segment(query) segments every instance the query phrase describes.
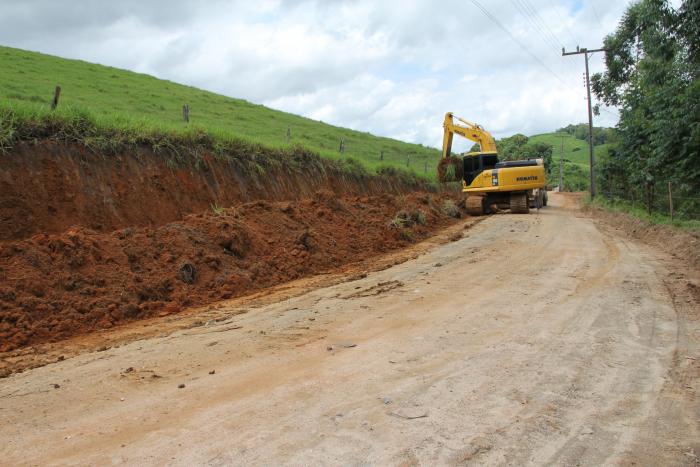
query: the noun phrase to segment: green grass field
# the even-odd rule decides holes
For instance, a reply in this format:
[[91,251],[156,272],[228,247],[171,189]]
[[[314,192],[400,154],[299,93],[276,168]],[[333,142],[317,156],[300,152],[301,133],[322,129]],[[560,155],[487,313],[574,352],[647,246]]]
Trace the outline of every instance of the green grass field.
[[[559,166],[560,156],[564,161],[564,183],[565,189],[574,191],[585,190],[589,187],[589,154],[587,142],[576,138],[573,135],[563,132],[550,133],[535,135],[529,138],[529,141],[533,143],[542,142],[553,146],[553,167],[550,179],[550,184],[558,185]],[[608,144],[594,146],[594,153],[597,161],[603,160],[608,154]]]
[[[0,47],[0,106],[13,108],[23,114],[40,114],[49,111],[54,88],[59,84],[62,88],[59,108],[86,111],[100,121],[102,127],[145,126],[166,131],[183,132],[188,127],[202,129],[215,136],[237,138],[275,148],[299,144],[328,158],[337,159],[353,158],[370,170],[386,165],[410,170],[433,179],[440,154],[436,149],[342,128],[283,112],[274,110],[242,100],[231,98],[138,73],[6,47]],[[184,124],[182,117],[182,107],[185,103],[190,106],[190,124]],[[345,151],[341,155],[338,150],[341,139],[345,139]],[[291,141],[287,141],[287,129],[291,130]]]

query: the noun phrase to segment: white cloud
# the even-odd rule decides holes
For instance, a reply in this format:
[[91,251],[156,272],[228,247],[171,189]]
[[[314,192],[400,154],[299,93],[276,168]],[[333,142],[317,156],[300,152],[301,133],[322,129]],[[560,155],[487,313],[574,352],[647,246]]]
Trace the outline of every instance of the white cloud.
[[[531,134],[586,120],[583,81],[583,56],[561,57],[561,46],[601,46],[603,36],[615,29],[626,3],[597,0],[555,2],[551,0],[500,0],[479,2],[527,49],[527,53],[468,0],[383,2],[367,0],[261,0],[253,3],[240,0],[144,2],[132,0],[122,2],[29,0],[4,6],[0,26],[0,43],[127,68],[257,102],[338,125],[435,146],[440,145],[442,116],[448,110],[480,123],[500,137],[517,132]],[[614,113],[603,113],[596,124],[614,125]],[[603,71],[601,54],[591,59],[592,72]]]

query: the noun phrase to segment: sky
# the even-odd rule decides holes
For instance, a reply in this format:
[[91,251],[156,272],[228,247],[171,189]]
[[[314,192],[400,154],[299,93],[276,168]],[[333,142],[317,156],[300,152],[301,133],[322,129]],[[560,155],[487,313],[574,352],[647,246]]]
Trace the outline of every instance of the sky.
[[[583,55],[561,57],[561,48],[601,47],[604,36],[614,30],[630,0],[409,0],[397,1],[375,0],[151,0],[100,1],[96,0],[0,0],[0,44],[123,68],[190,85],[345,127],[435,147],[441,144],[443,114],[448,111],[484,126],[498,137],[521,133],[528,135],[552,131],[568,124],[587,121]],[[596,126],[615,126],[617,111],[609,107],[593,120]],[[605,70],[602,53],[591,56],[591,73]]]

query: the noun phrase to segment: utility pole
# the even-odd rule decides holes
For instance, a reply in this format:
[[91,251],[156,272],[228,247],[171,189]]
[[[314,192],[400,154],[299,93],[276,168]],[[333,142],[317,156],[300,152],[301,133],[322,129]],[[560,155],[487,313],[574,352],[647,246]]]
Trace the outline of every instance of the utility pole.
[[563,155],[564,149],[563,151],[564,141],[564,137],[562,134],[561,139],[561,149],[560,156],[559,177],[559,192],[563,192]]
[[590,175],[590,188],[591,200],[595,197],[596,193],[594,168],[595,164],[594,156],[592,132],[593,132],[592,115],[592,109],[590,85],[589,72],[589,54],[592,54],[596,52],[607,51],[603,48],[595,49],[590,50],[586,48],[579,48],[577,45],[577,50],[574,52],[566,52],[564,48],[562,48],[562,56],[585,54],[585,68],[587,92],[588,110],[589,142],[589,153]]

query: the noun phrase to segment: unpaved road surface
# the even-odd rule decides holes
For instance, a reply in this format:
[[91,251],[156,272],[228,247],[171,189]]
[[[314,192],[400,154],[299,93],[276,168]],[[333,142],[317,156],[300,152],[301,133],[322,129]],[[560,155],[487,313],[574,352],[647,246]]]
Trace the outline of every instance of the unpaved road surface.
[[210,309],[196,325],[172,330],[164,320],[161,335],[145,335],[103,351],[88,351],[0,380],[0,464],[179,464],[183,465],[276,464],[680,465],[697,465],[700,452],[698,385],[700,334],[695,271],[646,246],[628,240],[619,232],[580,213],[569,198],[554,194],[550,207],[532,215],[496,215],[474,225],[470,220],[444,234],[452,236],[466,226],[461,240],[434,242],[414,259],[333,285],[303,289],[283,300],[255,306],[243,299]]

